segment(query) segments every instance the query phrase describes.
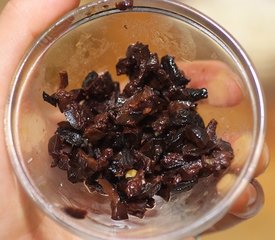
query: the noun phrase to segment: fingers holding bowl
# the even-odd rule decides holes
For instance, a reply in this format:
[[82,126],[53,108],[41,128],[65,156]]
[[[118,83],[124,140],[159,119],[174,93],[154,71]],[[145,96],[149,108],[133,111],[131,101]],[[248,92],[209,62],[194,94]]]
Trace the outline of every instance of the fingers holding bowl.
[[[234,150],[234,158],[230,166],[230,173],[225,174],[220,180],[217,185],[217,193],[224,195],[234,183],[237,177],[235,173],[240,171],[245,163],[248,155],[251,148],[252,138],[251,134],[243,133],[236,139],[232,142],[232,146]],[[232,206],[230,212],[237,214],[240,213],[245,212],[248,207],[256,200],[258,194],[257,189],[262,191],[258,184],[256,184],[255,180],[252,180],[250,184],[246,187],[242,194],[236,201]],[[269,161],[269,151],[267,146],[265,143],[263,150],[256,168],[254,174],[253,178],[257,177],[265,171],[268,165]]]
[[[213,232],[220,231],[230,228],[256,215],[262,208],[264,204],[264,193],[261,185],[254,178],[245,188],[242,193],[235,201],[230,208],[227,214],[218,222],[212,227],[204,233],[209,233]],[[245,156],[246,149],[244,147],[243,151],[235,151],[236,157],[231,166],[230,173],[225,174],[219,181],[217,185],[217,190],[218,194],[222,195],[226,194],[231,187],[235,183],[237,176],[234,172],[239,171],[240,168],[245,161],[241,161],[237,162],[237,159],[241,160],[240,156]],[[264,172],[268,164],[269,157],[268,150],[267,146],[265,145],[254,175],[255,177]],[[249,146],[248,142],[252,140],[245,135],[241,135],[235,142],[243,143],[245,146]]]
[[[232,205],[229,212],[234,215],[244,219],[249,218],[255,215],[260,209],[263,204],[264,194],[262,189],[260,185],[257,181],[253,179],[246,187],[242,194]],[[251,148],[252,136],[246,133],[241,135],[237,140],[233,142],[232,146],[235,151],[235,156],[232,163],[230,167],[233,172],[239,171],[243,166]],[[257,177],[265,171],[268,165],[269,161],[269,151],[267,145],[265,144],[262,151],[260,158],[254,173],[254,178]],[[220,181],[218,185],[218,192],[223,192],[228,185],[229,179],[233,182],[232,177],[233,174],[226,174]],[[231,175],[231,177],[228,176]]]
[[264,193],[262,188],[260,184],[256,180],[252,180],[247,186],[240,197],[234,202],[230,209],[229,214],[231,214],[241,219],[246,219],[250,218],[254,216],[259,212],[262,207],[264,203]]
[[[239,171],[239,169],[241,169],[245,163],[247,157],[251,148],[252,144],[252,135],[248,133],[242,133],[236,140],[232,142],[232,146],[234,150],[234,158],[231,164],[231,169],[235,171]],[[259,176],[260,175],[265,171],[268,166],[269,162],[269,150],[267,144],[265,143],[258,163],[254,174],[254,178]]]
[[243,193],[232,206],[230,210],[222,219],[209,229],[205,232],[205,234],[224,230],[232,227],[256,215],[261,209],[264,203],[264,194],[263,190],[261,186],[256,180],[252,180],[252,182],[248,184]]
[[183,70],[184,73],[187,78],[192,80],[189,85],[190,87],[197,88],[206,88],[208,91],[208,98],[207,100],[210,105],[221,107],[228,107],[236,105],[240,103],[243,97],[243,93],[239,84],[240,82],[239,76],[231,70],[231,68],[226,64],[220,61],[212,60],[205,61],[181,62],[178,63],[179,68]]
[[[232,107],[238,105],[242,100],[244,95],[241,88],[239,76],[231,70],[229,66],[222,62],[213,60],[209,61],[182,62],[177,65],[184,71],[185,76],[189,79],[191,79],[189,87],[200,88],[206,88],[208,91],[208,104],[217,107]],[[264,194],[260,185],[256,180],[252,180],[246,187],[243,192],[232,205],[227,215],[207,232],[222,230],[237,224],[246,219],[252,217],[257,214],[262,207],[264,202]],[[223,176],[219,181],[217,185],[217,192],[222,195],[226,194],[236,181],[238,172],[242,169],[250,153],[252,145],[252,134],[246,132],[238,133],[230,133],[231,136],[229,140],[231,143],[234,150],[234,158],[230,166],[228,173]],[[257,166],[254,173],[254,178],[258,176],[264,172],[268,165],[269,159],[269,153],[267,145],[265,144]]]
[[[229,210],[228,214],[221,220],[211,228],[208,232],[218,231],[223,230],[238,224],[245,220],[250,218],[256,215],[261,209],[264,203],[264,193],[261,185],[254,178],[246,187],[242,193],[232,205]],[[236,172],[240,171],[244,164],[250,149],[251,148],[252,136],[246,133],[244,133],[237,138],[232,144],[235,151],[235,156],[232,163],[230,167],[230,173],[225,174],[219,181],[217,185],[217,192],[222,195],[226,194],[231,186],[234,184],[237,177]],[[265,144],[260,158],[253,177],[257,177],[265,171],[268,165],[269,161],[269,153],[267,145]]]

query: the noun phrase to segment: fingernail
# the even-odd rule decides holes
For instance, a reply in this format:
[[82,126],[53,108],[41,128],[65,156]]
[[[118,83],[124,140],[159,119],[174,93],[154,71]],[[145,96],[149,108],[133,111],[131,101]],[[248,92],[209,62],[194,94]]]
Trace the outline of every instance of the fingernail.
[[233,214],[235,216],[241,219],[246,219],[250,218],[254,216],[259,212],[263,205],[264,201],[264,194],[262,188],[259,183],[255,180],[253,180],[249,186],[249,199],[247,204],[247,208],[245,212]]
[[265,171],[269,164],[270,159],[269,150],[267,144],[264,144],[264,146],[262,152],[261,157],[256,170],[254,176],[255,177],[257,177]]
[[249,198],[247,206],[247,208],[249,208],[256,202],[257,198],[257,194],[256,190],[253,185],[250,184],[248,190]]
[[264,159],[264,165],[265,169],[268,167],[270,158],[269,151],[267,144],[264,144],[263,151],[262,155]]
[[237,170],[243,166],[248,156],[249,152],[251,148],[252,137],[250,133],[244,133],[234,142],[233,142],[232,146],[234,150],[234,159],[232,160],[231,167],[232,169]]
[[217,190],[220,195],[225,195],[229,190],[235,182],[236,180],[236,175],[229,173],[231,174],[227,173],[229,174],[224,175],[217,184]]

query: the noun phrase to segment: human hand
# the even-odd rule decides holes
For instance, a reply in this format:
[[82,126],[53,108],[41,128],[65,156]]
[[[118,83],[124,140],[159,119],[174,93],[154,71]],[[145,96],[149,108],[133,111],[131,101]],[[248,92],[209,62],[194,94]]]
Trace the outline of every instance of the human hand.
[[25,52],[38,35],[65,13],[79,5],[80,0],[62,0],[58,1],[54,0],[10,0],[0,15],[0,104],[0,157],[1,155],[0,167],[1,171],[0,178],[1,185],[0,190],[0,214],[1,218],[0,231],[0,239],[69,239],[77,239],[76,237],[67,232],[38,210],[22,189],[15,179],[8,157],[5,146],[4,137],[4,128],[3,124],[5,106],[11,81],[16,68]]
[[[37,209],[25,194],[15,180],[8,158],[5,148],[3,126],[4,111],[10,82],[18,64],[24,53],[36,37],[52,23],[60,17],[66,12],[74,8],[79,4],[79,0],[53,1],[55,0],[10,0],[8,4],[1,14],[0,19],[0,80],[1,84],[0,105],[0,117],[1,121],[0,130],[0,153],[2,157],[0,164],[2,171],[0,178],[1,183],[0,196],[9,196],[0,198],[0,216],[5,216],[0,225],[0,234],[1,238],[14,239],[50,239],[54,236],[55,239],[78,239],[60,227]],[[209,103],[224,106],[228,106],[238,104],[242,97],[241,91],[235,81],[235,75],[224,65],[217,62],[196,62],[180,64],[189,78],[200,87],[201,84],[209,90]],[[239,219],[240,214],[246,213],[253,199],[257,198],[261,193],[256,191],[254,185],[248,185],[243,194],[233,206],[228,215],[233,216]],[[217,95],[217,91],[212,91],[215,81],[221,73],[223,80],[219,86],[222,90],[218,92],[228,97],[222,98]],[[264,153],[257,170],[257,175],[264,171],[268,157]],[[251,209],[250,215],[255,214],[261,205]],[[226,94],[228,88],[235,92],[235,94]],[[224,222],[219,229],[225,227],[229,221]],[[204,68],[207,74],[202,74]]]
[[[207,100],[210,105],[218,107],[228,107],[238,105],[242,100],[243,96],[240,88],[238,85],[238,76],[225,64],[219,61],[210,60],[212,61],[199,61],[184,63],[179,63],[179,67],[184,71],[187,78],[191,79],[192,87],[197,88],[205,87],[208,91],[208,98]],[[264,203],[264,194],[260,185],[255,178],[262,174],[268,166],[269,160],[269,151],[267,145],[265,144],[257,167],[255,171],[253,179],[244,190],[242,194],[232,205],[228,213],[217,223],[205,232],[208,233],[224,230],[252,217],[256,215],[262,207]],[[242,167],[245,156],[251,148],[251,136],[246,133],[240,133],[239,135],[228,139],[231,143],[234,149],[239,149],[235,152],[235,156],[230,166],[232,170],[236,170]],[[230,184],[229,183],[233,180],[231,174],[227,174],[222,178],[217,186],[217,191],[223,193]]]

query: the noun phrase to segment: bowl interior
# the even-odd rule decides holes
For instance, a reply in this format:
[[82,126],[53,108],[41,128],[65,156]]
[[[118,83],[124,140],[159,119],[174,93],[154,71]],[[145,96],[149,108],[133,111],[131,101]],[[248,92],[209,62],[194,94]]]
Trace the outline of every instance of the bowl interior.
[[[224,197],[216,193],[216,185],[219,179],[212,177],[202,178],[192,190],[174,195],[168,203],[159,198],[155,198],[157,203],[154,209],[147,212],[144,219],[133,217],[125,221],[113,221],[110,217],[110,210],[108,198],[94,193],[89,193],[83,184],[73,184],[67,181],[66,173],[56,168],[50,168],[51,161],[47,147],[48,141],[55,131],[57,122],[64,118],[59,111],[43,101],[41,92],[53,93],[57,88],[59,83],[58,72],[65,69],[69,75],[69,88],[78,88],[87,73],[93,70],[100,72],[109,70],[115,80],[125,83],[125,77],[116,77],[115,66],[118,59],[124,56],[127,46],[138,41],[148,44],[152,52],[156,52],[161,56],[168,54],[175,56],[177,61],[212,60],[219,60],[227,64],[234,72],[240,76],[240,83],[245,97],[238,106],[224,108],[214,107],[204,103],[200,104],[198,110],[203,117],[206,123],[214,117],[218,122],[218,135],[227,139],[241,131],[253,134],[253,127],[255,123],[251,99],[247,89],[247,77],[236,57],[216,36],[199,25],[193,23],[190,19],[171,14],[167,15],[159,11],[153,12],[151,8],[141,10],[120,12],[116,10],[108,10],[96,16],[92,15],[77,22],[69,18],[62,22],[36,45],[20,70],[13,95],[12,128],[15,149],[18,159],[14,160],[20,165],[21,172],[27,180],[27,188],[32,188],[35,200],[53,217],[73,229],[78,229],[83,236],[91,236],[104,239],[115,239],[147,237],[155,237],[180,230],[184,234],[190,234],[189,228],[194,222],[201,221],[208,222],[207,213],[216,206]],[[82,220],[76,220],[65,214],[63,210],[64,206],[74,206],[88,209],[88,216]],[[224,206],[220,211],[221,217],[228,206]],[[87,7],[84,12],[88,14],[91,8]]]

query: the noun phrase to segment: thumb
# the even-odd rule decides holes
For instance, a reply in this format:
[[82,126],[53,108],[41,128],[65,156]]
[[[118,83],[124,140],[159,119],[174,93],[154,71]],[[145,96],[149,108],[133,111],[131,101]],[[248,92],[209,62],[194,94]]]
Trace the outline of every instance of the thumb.
[[[9,180],[13,178],[9,174],[10,170],[11,172],[5,147],[4,138],[4,128],[3,124],[5,104],[6,103],[9,86],[13,75],[17,66],[25,51],[36,37],[52,23],[68,11],[79,5],[79,0],[10,0],[0,15],[0,95],[0,153],[1,159],[0,164],[0,168],[4,174],[0,174],[0,182],[6,184],[2,184],[0,190],[0,195],[4,197],[4,194],[9,193],[11,189],[14,189],[14,183]],[[11,197],[13,200],[6,198],[7,201],[2,205],[1,213],[3,216],[7,216],[11,210],[15,200]],[[6,227],[1,226],[3,230]]]

